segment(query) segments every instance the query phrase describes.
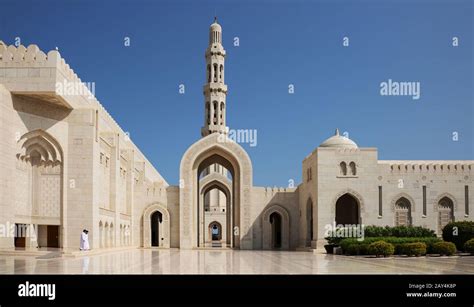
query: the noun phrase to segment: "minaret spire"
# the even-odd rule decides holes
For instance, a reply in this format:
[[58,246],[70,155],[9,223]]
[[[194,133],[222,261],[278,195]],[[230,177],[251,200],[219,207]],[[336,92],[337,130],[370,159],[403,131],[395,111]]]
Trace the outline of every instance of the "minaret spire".
[[209,45],[205,52],[206,64],[206,83],[203,88],[203,92],[205,99],[205,112],[204,124],[201,130],[201,134],[203,137],[213,133],[227,133],[228,128],[226,126],[226,102],[227,86],[224,82],[224,70],[226,53],[222,44],[222,28],[217,22],[217,16],[215,16],[214,21],[211,25],[209,31]]

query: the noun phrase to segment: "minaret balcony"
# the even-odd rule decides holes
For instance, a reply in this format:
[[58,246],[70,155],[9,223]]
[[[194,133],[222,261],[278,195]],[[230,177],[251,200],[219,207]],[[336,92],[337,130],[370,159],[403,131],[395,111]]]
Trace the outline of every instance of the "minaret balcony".
[[203,86],[203,91],[204,93],[215,92],[220,92],[227,93],[227,85],[222,83],[217,83],[213,82]]
[[206,58],[210,57],[208,56],[219,55],[224,57],[226,56],[226,52],[222,46],[220,45],[215,45],[208,47],[205,54]]

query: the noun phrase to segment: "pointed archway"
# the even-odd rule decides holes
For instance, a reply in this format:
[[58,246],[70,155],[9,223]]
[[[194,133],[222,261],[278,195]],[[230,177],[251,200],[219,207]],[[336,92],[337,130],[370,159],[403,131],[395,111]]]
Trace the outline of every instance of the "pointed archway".
[[183,156],[180,167],[180,248],[192,248],[199,247],[200,215],[201,209],[199,199],[199,174],[206,168],[213,164],[219,164],[226,168],[232,175],[232,189],[231,194],[233,207],[231,213],[232,248],[253,249],[253,243],[251,224],[251,196],[250,191],[252,187],[252,166],[250,158],[244,149],[238,144],[227,138],[224,134],[213,133],[192,144]]
[[290,247],[289,241],[290,239],[290,219],[287,210],[279,205],[271,205],[263,212],[262,217],[262,239],[263,249],[267,250],[270,249],[277,249],[288,250]]
[[361,223],[360,216],[360,206],[358,201],[356,197],[355,197],[349,193],[345,193],[345,194],[341,196],[337,199],[336,204],[335,221],[337,225],[357,225]]
[[170,216],[168,210],[161,204],[156,203],[149,206],[144,210],[143,217],[143,247],[148,248],[153,246],[157,247],[170,248]]

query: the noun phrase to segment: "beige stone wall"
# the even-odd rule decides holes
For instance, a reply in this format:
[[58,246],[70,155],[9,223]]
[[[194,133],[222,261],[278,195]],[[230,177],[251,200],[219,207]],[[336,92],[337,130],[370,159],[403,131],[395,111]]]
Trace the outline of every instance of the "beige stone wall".
[[252,192],[252,196],[253,222],[252,227],[253,231],[254,249],[262,249],[264,245],[264,236],[269,234],[264,232],[264,213],[268,210],[272,211],[272,207],[277,206],[283,208],[288,213],[289,219],[289,249],[294,249],[298,247],[299,229],[299,194],[295,188],[276,188],[253,187]]
[[[34,45],[27,47],[0,46],[0,94],[2,150],[0,154],[1,163],[5,165],[0,176],[2,197],[0,204],[6,210],[1,210],[0,223],[28,222],[47,224],[60,224],[61,247],[78,249],[80,232],[85,228],[90,229],[91,248],[98,248],[107,241],[108,246],[139,245],[139,222],[141,211],[146,204],[156,200],[166,200],[166,195],[150,196],[149,189],[160,185],[162,192],[168,185],[160,175],[91,93],[83,88],[81,93],[58,93],[56,84],[68,82],[80,84],[80,80],[55,50],[45,54]],[[41,171],[38,208],[32,206],[29,168],[16,161],[17,137],[35,130],[41,130],[58,142],[63,154],[61,186],[58,196],[58,179],[54,169]],[[135,198],[135,186],[149,182],[146,196]],[[13,246],[13,238],[2,238],[0,242],[1,247]],[[130,234],[129,244],[125,238],[126,232]],[[58,199],[60,199],[60,213],[58,217]],[[136,198],[142,202],[135,207]],[[105,236],[105,225],[109,230]],[[59,219],[59,223],[51,218]],[[132,216],[136,211],[138,216]]]
[[[324,237],[326,226],[334,223],[336,202],[339,197],[347,192],[356,198],[360,205],[360,215],[362,224],[366,225],[395,226],[395,202],[401,197],[407,198],[411,203],[412,225],[424,226],[438,231],[438,202],[442,197],[447,196],[454,201],[454,220],[473,220],[472,215],[468,216],[465,211],[465,186],[469,187],[469,203],[472,208],[473,173],[474,161],[379,161],[377,157],[377,150],[373,148],[323,148],[319,147],[303,161],[303,183],[299,186],[300,196],[300,209],[302,213],[300,220],[300,246],[304,246],[302,232],[307,233],[306,215],[307,199],[314,196],[316,209],[313,213],[314,219],[314,236],[320,247],[325,242]],[[423,214],[423,186],[426,186],[426,215]],[[382,187],[382,212],[379,216],[379,186]],[[343,176],[340,165],[341,161],[347,163],[347,174]],[[314,171],[312,180],[307,181],[307,170],[310,166]],[[349,167],[350,162],[355,162],[357,172],[354,176]],[[313,247],[317,246],[314,241]]]

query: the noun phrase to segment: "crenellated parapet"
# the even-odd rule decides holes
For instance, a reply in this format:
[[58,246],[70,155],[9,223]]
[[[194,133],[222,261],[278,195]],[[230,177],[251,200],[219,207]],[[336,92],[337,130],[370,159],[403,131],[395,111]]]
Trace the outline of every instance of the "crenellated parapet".
[[430,161],[379,161],[378,164],[389,166],[391,173],[424,173],[429,174],[433,173],[454,174],[468,174],[472,172],[474,168],[474,161],[438,160],[434,160]]
[[135,161],[143,161],[145,165],[144,172],[153,181],[165,181],[137,147],[133,143],[125,132],[95,97],[95,82],[84,82],[74,71],[57,50],[52,50],[46,53],[41,50],[37,45],[32,44],[27,47],[23,46],[7,45],[0,40],[0,84],[4,85],[13,95],[30,100],[36,104],[47,104],[69,109],[84,109],[95,110],[96,115],[93,121],[99,135],[110,133],[121,140],[115,140],[121,149],[134,148]]
[[4,84],[13,94],[25,96],[31,96],[41,101],[57,104],[73,109],[86,108],[95,108],[102,112],[113,125],[120,130],[122,130],[112,117],[96,98],[90,88],[74,71],[60,54],[58,50],[52,50],[47,53],[41,51],[37,45],[32,44],[27,47],[21,45],[17,47],[13,45],[7,46],[0,40],[0,83]]

